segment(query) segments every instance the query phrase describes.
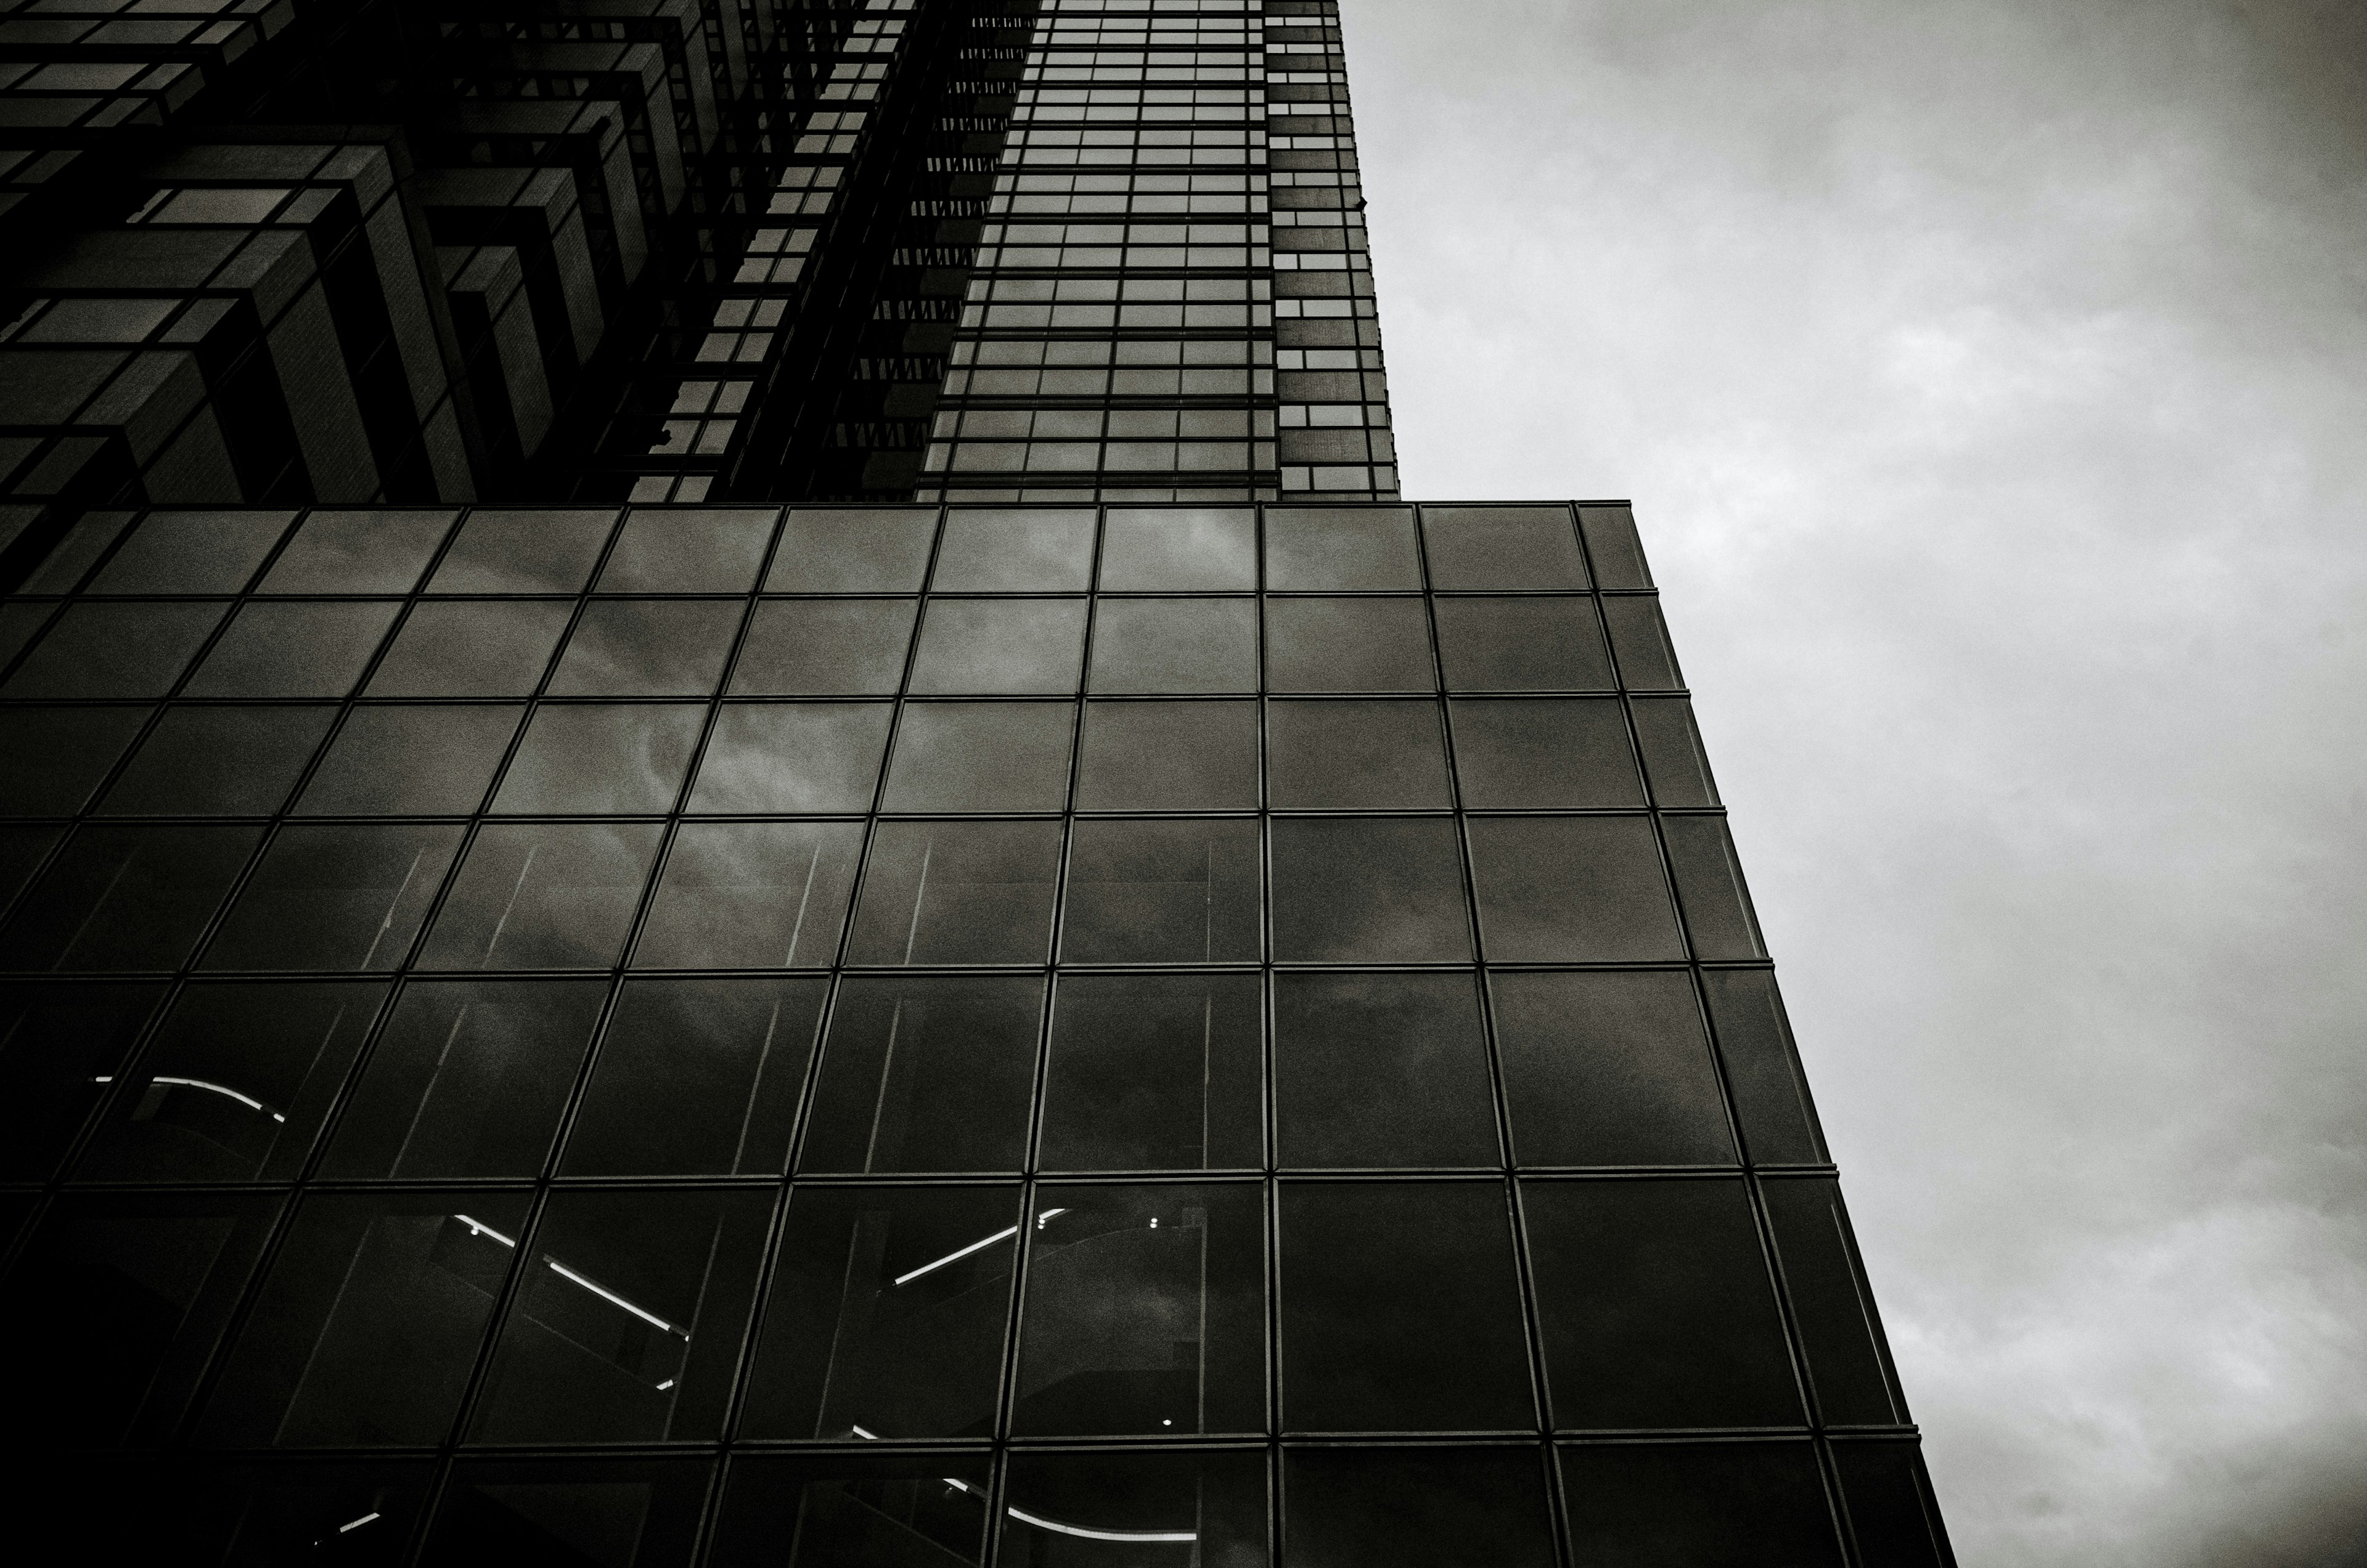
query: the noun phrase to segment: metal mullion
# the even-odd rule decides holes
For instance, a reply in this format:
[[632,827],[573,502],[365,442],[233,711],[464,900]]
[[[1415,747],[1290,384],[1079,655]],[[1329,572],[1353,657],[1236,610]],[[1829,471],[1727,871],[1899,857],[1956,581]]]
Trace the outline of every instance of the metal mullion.
[[1268,783],[1270,689],[1267,626],[1266,532],[1268,505],[1260,502],[1254,509],[1252,587],[1257,595],[1255,718],[1255,805],[1259,813],[1261,972],[1259,976],[1261,1178],[1264,1284],[1264,1392],[1267,1562],[1279,1564],[1283,1549],[1282,1405],[1284,1376],[1281,1339],[1280,1180],[1274,1071],[1272,808]]

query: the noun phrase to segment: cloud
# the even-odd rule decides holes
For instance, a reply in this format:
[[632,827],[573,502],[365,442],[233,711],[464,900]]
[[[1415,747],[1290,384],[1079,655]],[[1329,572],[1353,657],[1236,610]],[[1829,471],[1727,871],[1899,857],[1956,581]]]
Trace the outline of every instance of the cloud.
[[2367,793],[2360,775],[2367,670],[2367,12],[2294,0],[1465,4],[1355,0],[1345,19],[1408,494],[1634,496],[1963,1559],[1969,1564],[2319,1565],[2367,1561],[2367,1082],[2358,1068],[2367,1002]]

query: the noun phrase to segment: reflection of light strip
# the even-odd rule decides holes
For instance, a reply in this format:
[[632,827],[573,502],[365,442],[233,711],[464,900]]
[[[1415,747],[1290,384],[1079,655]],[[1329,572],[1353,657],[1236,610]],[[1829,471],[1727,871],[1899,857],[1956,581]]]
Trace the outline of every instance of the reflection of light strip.
[[[1083,1539],[1122,1542],[1187,1542],[1196,1540],[1196,1531],[1112,1531],[1069,1524],[1034,1515],[1014,1506],[1006,1506],[1007,1516],[1044,1529]],[[955,1478],[943,1478],[946,1484],[969,1495],[977,1495],[979,1490]]]
[[679,1332],[669,1323],[567,1268],[554,1259],[545,1258],[546,1264],[553,1271],[667,1333]]
[[[899,1287],[980,1250],[1016,1235],[1019,1228],[1014,1224],[899,1277],[893,1280],[893,1286]],[[1070,1211],[1065,1208],[1053,1208],[1040,1213],[1037,1222],[1039,1227],[1052,1217]]]
[[254,1110],[266,1111],[276,1121],[285,1122],[285,1115],[268,1110],[261,1101],[224,1085],[187,1077],[158,1076],[151,1079],[153,1083],[187,1087],[213,1092],[232,1099]]
[[380,1517],[381,1514],[377,1511],[372,1511],[338,1528],[340,1534],[346,1533]]
[[488,1235],[505,1247],[515,1247],[516,1244],[513,1239],[465,1214],[455,1214],[454,1218],[470,1227],[472,1235]]

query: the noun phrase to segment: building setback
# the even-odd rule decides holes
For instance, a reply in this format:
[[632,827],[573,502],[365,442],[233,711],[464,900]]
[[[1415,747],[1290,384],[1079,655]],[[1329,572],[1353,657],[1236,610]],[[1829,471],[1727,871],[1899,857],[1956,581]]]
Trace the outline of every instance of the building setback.
[[0,1407],[32,1449],[17,1517],[71,1519],[86,1553],[165,1562],[1072,1568],[1612,1568],[1953,1563],[1627,505],[1401,502],[1333,0],[27,0],[0,29],[0,1306],[24,1351]]

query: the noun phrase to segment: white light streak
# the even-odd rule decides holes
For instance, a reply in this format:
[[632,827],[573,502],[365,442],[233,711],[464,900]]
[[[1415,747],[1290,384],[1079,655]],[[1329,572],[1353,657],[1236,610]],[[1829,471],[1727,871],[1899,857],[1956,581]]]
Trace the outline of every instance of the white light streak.
[[1104,1530],[1070,1524],[1034,1515],[1017,1507],[1007,1506],[1006,1512],[1010,1517],[1037,1528],[1082,1539],[1122,1542],[1189,1542],[1196,1540],[1196,1531],[1125,1531]]
[[564,1266],[554,1259],[545,1258],[546,1265],[556,1273],[667,1333],[680,1333],[673,1325]]
[[504,1247],[515,1248],[515,1241],[494,1229],[465,1214],[455,1214],[455,1219],[470,1226],[473,1235],[488,1235]]
[[339,1534],[347,1533],[382,1517],[379,1511],[373,1511],[339,1527]]
[[258,1100],[221,1084],[191,1078],[158,1075],[152,1079],[153,1083],[192,1088],[225,1096],[251,1109],[270,1114],[275,1121],[285,1122],[285,1115],[270,1111]]
[[897,1278],[892,1284],[899,1287],[997,1243],[1017,1235],[1018,1226],[1013,1225]]

